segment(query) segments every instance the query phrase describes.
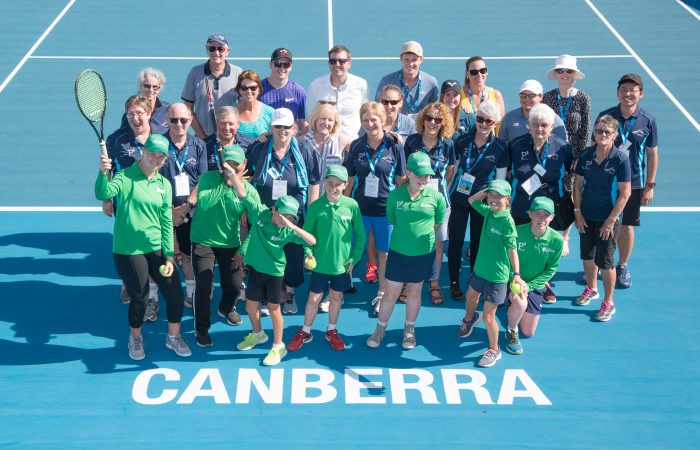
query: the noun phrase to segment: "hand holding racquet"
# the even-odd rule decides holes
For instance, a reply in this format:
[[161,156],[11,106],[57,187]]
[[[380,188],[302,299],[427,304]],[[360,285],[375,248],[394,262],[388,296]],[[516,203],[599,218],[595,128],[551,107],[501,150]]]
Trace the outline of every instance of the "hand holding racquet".
[[[75,82],[75,95],[77,104],[81,113],[92,127],[98,138],[102,154],[107,157],[107,151],[104,139],[103,123],[107,102],[106,88],[103,80],[100,74],[92,69],[86,69],[77,76]],[[100,125],[100,129],[98,133],[96,125],[98,121]]]

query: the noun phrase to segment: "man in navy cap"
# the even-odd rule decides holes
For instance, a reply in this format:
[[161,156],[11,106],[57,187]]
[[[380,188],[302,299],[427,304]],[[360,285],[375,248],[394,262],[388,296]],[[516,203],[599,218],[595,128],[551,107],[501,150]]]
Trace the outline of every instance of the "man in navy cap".
[[231,51],[226,38],[223,34],[216,33],[209,36],[205,45],[205,49],[209,58],[207,62],[192,68],[185,83],[181,97],[192,113],[192,126],[198,138],[203,139],[207,136],[213,134],[216,129],[216,122],[215,111],[224,106],[236,105],[238,98],[236,88],[238,76],[242,71],[240,67],[229,64],[225,59]]
[[307,128],[307,122],[305,116],[306,94],[304,88],[297,83],[289,79],[289,75],[292,70],[292,52],[286,48],[278,48],[273,51],[270,62],[270,67],[271,71],[270,76],[261,81],[263,88],[259,100],[275,109],[282,108],[286,108],[292,111],[296,123],[298,127],[298,135],[305,135]]

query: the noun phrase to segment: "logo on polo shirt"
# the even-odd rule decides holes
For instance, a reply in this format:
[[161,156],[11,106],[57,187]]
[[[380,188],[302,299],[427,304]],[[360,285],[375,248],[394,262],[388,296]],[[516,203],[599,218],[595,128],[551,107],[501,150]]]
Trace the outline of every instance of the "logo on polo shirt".
[[589,161],[585,161],[585,163],[583,169],[584,170],[590,170],[591,167],[593,162],[592,160],[587,160]]
[[543,247],[542,250],[545,253],[555,253],[555,249],[554,249],[547,247]]
[[186,164],[192,164],[196,165],[197,161],[198,160],[194,157],[191,157],[186,160]]
[[497,235],[501,236],[503,234],[499,230],[494,227],[493,226],[490,230],[491,233]]
[[559,156],[556,152],[555,154],[551,154],[547,156],[547,158],[552,160],[555,161],[559,160]]
[[640,138],[642,138],[646,137],[647,133],[647,131],[643,129],[638,129],[640,130],[635,130],[630,133]]
[[340,215],[340,219],[343,220],[351,220],[352,218],[352,216],[348,215]]
[[403,205],[404,201],[397,201],[396,206],[397,209],[401,207]]
[[285,98],[284,101],[287,102],[291,102],[295,100],[295,98],[293,97],[288,97],[290,98]]
[[495,155],[487,155],[489,156],[485,156],[484,159],[491,162],[495,162],[496,158]]
[[604,170],[605,173],[610,175],[614,175],[615,173],[615,167],[606,167]]
[[162,194],[166,192],[165,191],[164,189],[160,187],[156,187],[156,190],[157,192]]
[[127,149],[127,152],[128,156],[133,157],[136,152],[136,149],[133,147],[131,147]]
[[280,237],[276,236],[271,236],[270,239],[272,241],[284,241],[284,239]]
[[525,160],[529,159],[529,152],[525,151],[524,151],[522,152],[521,153],[521,159]]
[[430,207],[430,204],[424,203],[426,202],[421,202],[420,206],[421,208],[425,208]]
[[518,122],[514,122],[513,125],[515,127],[519,127],[520,125],[520,123]]
[[525,251],[525,248],[527,244],[526,242],[517,242],[517,251]]

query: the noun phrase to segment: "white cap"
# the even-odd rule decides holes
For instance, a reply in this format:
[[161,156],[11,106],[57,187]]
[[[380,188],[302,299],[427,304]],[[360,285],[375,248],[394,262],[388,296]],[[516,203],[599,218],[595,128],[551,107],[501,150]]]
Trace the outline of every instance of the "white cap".
[[519,94],[525,91],[529,91],[537,95],[543,95],[543,89],[542,84],[535,80],[526,80],[520,85]]
[[413,53],[420,57],[424,56],[423,55],[423,50],[421,44],[416,41],[406,41],[402,46],[400,55],[403,55],[405,53]]
[[557,57],[555,61],[555,66],[548,71],[546,75],[547,79],[555,79],[555,71],[558,69],[569,69],[575,71],[574,78],[577,79],[584,79],[585,75],[577,69],[577,61],[576,57],[569,55],[564,54]]
[[294,123],[294,118],[293,114],[289,109],[285,108],[279,108],[274,111],[272,117],[271,126],[279,125],[286,126],[292,126]]

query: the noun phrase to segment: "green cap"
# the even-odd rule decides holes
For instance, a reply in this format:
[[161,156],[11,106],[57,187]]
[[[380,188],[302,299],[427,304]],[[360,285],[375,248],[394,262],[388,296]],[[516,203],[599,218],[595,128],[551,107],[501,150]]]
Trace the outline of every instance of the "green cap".
[[225,161],[232,161],[240,165],[245,159],[245,153],[242,147],[236,144],[223,147],[223,156]]
[[427,175],[436,175],[432,167],[430,157],[421,151],[410,154],[407,163],[407,169],[412,171],[416,175],[420,176]]
[[293,197],[288,195],[284,195],[277,199],[274,205],[277,209],[280,214],[296,216],[298,212],[299,204],[297,200]]
[[545,210],[550,214],[554,214],[555,209],[554,208],[554,202],[549,198],[544,196],[540,196],[533,199],[531,203],[529,211]]
[[347,182],[348,176],[347,169],[343,166],[338,164],[334,164],[327,167],[325,174],[324,179],[333,176],[339,179],[344,182]]
[[511,186],[507,181],[499,179],[495,179],[490,182],[487,188],[487,191],[494,191],[501,195],[505,197],[510,197],[511,193]]
[[144,146],[148,151],[153,152],[158,152],[168,155],[169,146],[169,142],[167,138],[163,135],[159,134],[152,134],[145,142]]

